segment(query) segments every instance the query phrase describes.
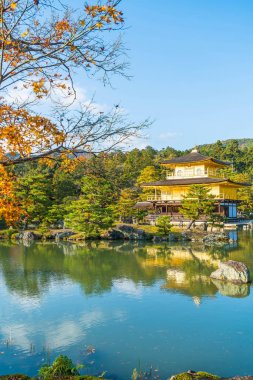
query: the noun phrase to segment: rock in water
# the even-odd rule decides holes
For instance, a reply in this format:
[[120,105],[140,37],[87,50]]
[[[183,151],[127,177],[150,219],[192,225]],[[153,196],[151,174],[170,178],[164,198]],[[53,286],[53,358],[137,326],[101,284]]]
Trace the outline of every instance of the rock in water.
[[35,234],[33,232],[29,231],[25,231],[22,236],[23,241],[31,241],[35,239]]
[[116,229],[111,229],[107,231],[101,236],[101,237],[105,239],[112,240],[118,240],[123,239],[125,238],[124,233]]
[[229,242],[229,238],[228,238],[227,234],[223,233],[211,233],[207,235],[203,238],[203,240],[204,244],[208,246],[217,245],[223,245]]
[[249,283],[250,281],[250,274],[249,270],[245,264],[244,263],[230,260],[226,262],[221,262],[219,265],[219,269],[218,269],[211,274],[211,278],[219,280],[233,282],[233,283],[242,284]]
[[153,234],[149,234],[144,231],[144,230],[136,228],[132,226],[126,225],[118,225],[118,226],[114,228],[109,230],[100,237],[111,240],[125,239],[128,240],[151,240]]

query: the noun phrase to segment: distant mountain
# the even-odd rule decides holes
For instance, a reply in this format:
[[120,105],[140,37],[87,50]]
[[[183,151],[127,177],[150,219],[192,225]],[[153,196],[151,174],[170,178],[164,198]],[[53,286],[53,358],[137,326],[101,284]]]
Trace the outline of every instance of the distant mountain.
[[[239,142],[239,146],[242,148],[251,146],[253,143],[253,138],[245,138],[241,139],[235,139]],[[228,140],[224,140],[221,142],[225,144],[223,145],[227,145],[230,141],[231,143],[232,139],[226,139]]]
[[[253,145],[253,138],[243,138],[241,139],[233,139],[221,140],[222,144],[225,146],[230,142],[234,140],[237,140],[239,144],[240,148],[244,148]],[[205,144],[199,146],[201,147],[209,147],[213,145],[215,143],[209,143],[211,144]]]

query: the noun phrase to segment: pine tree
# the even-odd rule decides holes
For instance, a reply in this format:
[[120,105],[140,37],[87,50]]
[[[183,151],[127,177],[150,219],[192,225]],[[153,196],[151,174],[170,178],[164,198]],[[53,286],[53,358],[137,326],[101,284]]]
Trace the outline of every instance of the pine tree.
[[180,212],[185,218],[189,218],[190,222],[187,228],[190,229],[196,220],[197,220],[202,216],[208,217],[213,213],[214,209],[214,195],[210,194],[210,190],[206,187],[202,185],[191,185],[187,194],[184,198],[182,202],[182,206]]
[[93,177],[86,177],[83,181],[82,194],[78,199],[71,202],[66,208],[67,213],[64,220],[65,222],[65,226],[82,233],[86,237],[97,237],[104,230],[112,226],[115,216],[112,203],[113,203],[113,192],[112,185],[106,180]]

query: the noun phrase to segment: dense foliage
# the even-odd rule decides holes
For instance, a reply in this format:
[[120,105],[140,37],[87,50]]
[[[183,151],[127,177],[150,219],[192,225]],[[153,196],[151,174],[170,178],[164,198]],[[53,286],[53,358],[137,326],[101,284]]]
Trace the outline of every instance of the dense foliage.
[[52,365],[46,365],[40,368],[39,373],[40,377],[44,380],[50,380],[53,378],[70,375],[70,376],[79,375],[78,369],[77,368],[73,363],[71,359],[66,356],[62,355],[60,355],[60,356],[56,358]]
[[[17,179],[15,192],[18,204],[24,212],[17,225],[22,228],[29,226],[41,227],[61,227],[64,223],[78,232],[94,235],[111,226],[115,220],[128,221],[134,218],[139,220],[145,215],[145,211],[132,208],[136,202],[146,200],[148,195],[141,187],[141,183],[159,179],[163,179],[165,175],[161,169],[159,163],[164,157],[171,157],[185,154],[189,151],[177,151],[170,147],[159,151],[148,147],[140,150],[136,149],[125,152],[121,151],[93,156],[86,155],[82,161],[71,170],[67,166],[66,170],[57,162],[49,166],[42,162],[33,162],[17,165],[12,170],[12,174]],[[199,148],[201,153],[221,159],[233,162],[233,170],[227,171],[226,176],[239,181],[252,181],[253,173],[253,144],[240,146],[240,141],[232,140],[227,145],[219,142]],[[240,207],[246,214],[253,210],[253,196],[252,189],[248,188],[243,191],[243,202]],[[187,199],[184,206],[187,210]],[[210,209],[212,203],[210,199]]]
[[38,200],[39,213],[44,215],[52,200],[53,195],[49,195],[50,189],[46,189],[47,181],[41,178],[39,173],[34,173],[38,180],[37,187],[27,178],[25,183],[19,184],[19,195],[24,198],[28,194],[28,206],[19,207],[20,201],[16,189],[16,177],[12,175],[12,165],[41,160],[49,167],[56,161],[61,162],[63,167],[73,167],[80,151],[96,154],[103,152],[107,152],[130,137],[138,135],[138,131],[149,124],[147,120],[139,124],[129,122],[121,107],[113,106],[110,111],[101,111],[93,101],[83,101],[77,93],[76,72],[87,77],[103,79],[104,84],[108,84],[114,75],[126,77],[128,62],[125,62],[125,50],[121,40],[120,32],[124,25],[124,19],[120,4],[121,0],[98,0],[83,6],[63,0],[48,0],[44,1],[34,0],[0,0],[0,181],[0,215],[11,225],[22,219],[30,218],[41,224],[41,218],[37,212],[37,202],[35,208],[34,197]]

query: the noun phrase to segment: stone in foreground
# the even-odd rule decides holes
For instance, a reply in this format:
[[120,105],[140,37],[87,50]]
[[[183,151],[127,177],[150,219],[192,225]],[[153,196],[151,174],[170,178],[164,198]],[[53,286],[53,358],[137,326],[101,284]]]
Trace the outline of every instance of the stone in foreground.
[[250,274],[249,270],[245,264],[244,263],[230,260],[226,262],[221,262],[218,269],[212,273],[210,277],[213,279],[224,281],[232,282],[238,284],[246,284],[250,282]]
[[190,370],[189,371],[177,374],[169,378],[171,379],[168,380],[217,380],[221,379],[220,377],[206,372],[200,371],[197,372]]
[[190,370],[189,371],[177,374],[169,378],[171,379],[168,380],[253,380],[253,376],[238,376],[227,378],[223,378],[216,375],[211,374],[206,372],[201,371],[197,372]]

